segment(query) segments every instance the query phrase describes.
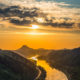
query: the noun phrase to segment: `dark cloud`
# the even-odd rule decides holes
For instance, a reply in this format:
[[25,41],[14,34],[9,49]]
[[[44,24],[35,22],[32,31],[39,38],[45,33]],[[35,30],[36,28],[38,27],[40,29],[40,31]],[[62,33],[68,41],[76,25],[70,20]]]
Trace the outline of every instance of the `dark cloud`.
[[7,6],[9,7],[1,8],[0,9],[0,16],[8,17],[12,17],[16,16],[21,18],[30,17],[31,18],[40,16],[44,16],[45,14],[42,12],[41,11],[39,8],[34,7],[30,8],[17,6]]
[[6,17],[12,17],[16,16],[21,18],[30,17],[32,18],[35,17],[39,16],[38,11],[38,9],[36,8],[30,8],[32,9],[28,8],[22,8],[18,6],[12,6],[2,9],[0,9],[0,15]]
[[7,5],[0,3],[0,7],[5,7]]
[[[0,9],[0,17],[4,19],[5,20],[9,20],[9,22],[14,24],[17,25],[28,25],[34,23],[35,23],[46,26],[49,25],[56,28],[56,27],[63,28],[73,28],[73,27],[75,23],[73,22],[67,22],[67,21],[72,19],[68,18],[62,18],[65,20],[62,22],[57,22],[53,21],[55,20],[55,16],[53,19],[53,17],[50,19],[48,19],[47,14],[44,14],[40,9],[36,8],[27,8],[23,7],[25,8],[18,6],[7,6],[9,7],[1,8]],[[39,22],[35,19],[37,18],[40,17],[44,18],[45,21],[42,23]],[[77,24],[80,29],[80,23]]]
[[26,19],[21,20],[17,19],[10,19],[10,22],[15,24],[18,25],[26,25],[31,24],[31,21],[29,20],[24,20]]
[[[40,11],[38,8],[22,8],[18,6],[10,6],[6,8],[0,8],[0,17],[1,17],[5,20],[6,19],[10,21],[10,22],[18,25],[22,25],[29,24],[33,21],[34,23],[35,19],[34,18],[39,16],[43,16],[44,14],[41,12]],[[27,19],[30,18],[30,20]],[[15,18],[14,19],[14,17],[15,17]],[[23,20],[20,20],[21,19]]]
[[56,22],[54,23],[50,21],[51,22],[43,23],[43,25],[49,25],[56,28],[58,27],[61,28],[72,28],[73,27],[75,23],[70,23],[64,22],[60,23]]

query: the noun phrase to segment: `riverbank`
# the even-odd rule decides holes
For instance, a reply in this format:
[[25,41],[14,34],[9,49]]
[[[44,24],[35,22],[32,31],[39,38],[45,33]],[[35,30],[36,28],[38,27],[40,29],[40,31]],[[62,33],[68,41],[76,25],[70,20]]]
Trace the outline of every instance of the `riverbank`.
[[45,80],[54,80],[52,79],[57,80],[68,80],[67,76],[62,72],[54,68],[51,68],[45,60],[38,60],[37,63],[37,65],[43,67],[44,68],[46,72],[46,76]]
[[45,58],[44,56],[44,60],[46,60],[52,68],[55,68],[61,71],[65,74],[66,74],[66,75],[68,78],[68,80],[80,80],[80,48],[74,48],[76,49],[66,50],[68,49],[64,50],[59,50],[55,51],[57,50],[50,52],[52,53],[49,53]]

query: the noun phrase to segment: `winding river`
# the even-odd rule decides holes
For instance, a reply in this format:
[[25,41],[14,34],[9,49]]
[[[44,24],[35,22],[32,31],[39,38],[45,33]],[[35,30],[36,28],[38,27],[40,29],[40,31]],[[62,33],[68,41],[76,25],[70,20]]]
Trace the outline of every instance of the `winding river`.
[[47,75],[45,80],[68,80],[67,76],[62,72],[54,68],[53,69],[49,66],[47,62],[43,60],[37,60],[37,65],[42,67],[46,70],[47,74]]

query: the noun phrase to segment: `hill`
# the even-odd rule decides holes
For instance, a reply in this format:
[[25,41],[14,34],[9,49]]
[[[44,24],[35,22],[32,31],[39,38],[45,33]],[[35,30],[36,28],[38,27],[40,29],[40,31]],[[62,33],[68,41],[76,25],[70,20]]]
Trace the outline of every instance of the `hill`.
[[37,55],[44,55],[48,54],[51,50],[41,49],[34,49],[27,47],[29,46],[24,45],[19,49],[15,51],[25,56],[26,57],[31,57]]
[[19,49],[15,51],[25,56],[26,57],[31,57],[35,55],[36,55],[36,51],[34,49],[30,48],[27,46],[24,45]]
[[67,76],[69,80],[80,80],[80,48],[76,48],[71,50],[70,49],[60,50],[54,50],[45,57],[47,58],[45,58],[48,63],[49,63],[51,67],[54,67],[64,72]]
[[18,54],[11,51],[5,50],[0,50],[0,80],[35,80],[36,75],[37,77],[38,71],[36,68],[36,65],[32,62],[27,59],[26,59]]

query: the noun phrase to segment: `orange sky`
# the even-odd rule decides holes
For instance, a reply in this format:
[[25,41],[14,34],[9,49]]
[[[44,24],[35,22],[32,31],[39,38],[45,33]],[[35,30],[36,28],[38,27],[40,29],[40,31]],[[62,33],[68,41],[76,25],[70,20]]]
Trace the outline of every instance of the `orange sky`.
[[[39,48],[52,49],[56,49],[73,48],[80,47],[80,12],[79,14],[80,10],[79,4],[75,4],[73,8],[72,3],[69,3],[61,2],[65,0],[63,0],[59,2],[54,1],[50,0],[45,1],[41,0],[7,0],[0,0],[0,3],[4,4],[4,5],[0,7],[1,12],[0,15],[0,48],[3,49],[11,49],[11,50],[20,48],[21,46],[26,45],[30,47],[31,48],[37,49]],[[78,5],[78,9],[77,7]]]
[[9,34],[4,33],[0,34],[0,48],[3,49],[17,49],[21,47],[22,45],[26,45],[30,47],[35,49],[39,48],[52,49],[56,49],[71,48],[80,47],[80,37],[79,36],[80,34],[65,33],[57,33],[53,34],[55,33],[49,34],[42,34],[44,35],[40,34],[36,34],[38,35],[34,34],[35,35],[30,34],[15,34],[13,33]]

